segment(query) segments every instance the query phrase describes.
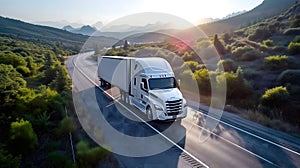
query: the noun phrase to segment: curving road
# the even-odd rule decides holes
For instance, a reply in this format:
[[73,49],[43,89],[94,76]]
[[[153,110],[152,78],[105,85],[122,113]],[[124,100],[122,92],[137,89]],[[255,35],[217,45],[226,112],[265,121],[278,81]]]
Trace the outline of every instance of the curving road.
[[[108,144],[115,153],[116,157],[120,163],[121,167],[300,167],[300,139],[288,135],[262,126],[246,120],[232,114],[224,112],[220,122],[215,130],[204,130],[203,125],[207,116],[208,107],[199,104],[195,102],[189,101],[189,106],[188,115],[185,119],[173,123],[159,122],[142,123],[143,116],[134,108],[118,102],[119,96],[117,89],[114,88],[110,89],[96,87],[97,83],[97,62],[91,56],[92,53],[85,53],[70,57],[67,61],[67,67],[72,77],[73,85],[73,96],[74,104],[79,119],[82,126],[89,135],[99,144]],[[161,149],[159,148],[171,147],[154,155],[150,155],[152,150]],[[110,130],[106,128],[111,128],[122,133],[121,137],[118,137]],[[156,136],[156,140],[154,143],[146,141],[148,136]],[[138,137],[139,141],[131,141],[128,137]],[[139,150],[136,156],[130,156],[128,153],[132,154]],[[204,140],[201,135],[210,135]],[[141,153],[146,154],[141,157],[138,156]]]

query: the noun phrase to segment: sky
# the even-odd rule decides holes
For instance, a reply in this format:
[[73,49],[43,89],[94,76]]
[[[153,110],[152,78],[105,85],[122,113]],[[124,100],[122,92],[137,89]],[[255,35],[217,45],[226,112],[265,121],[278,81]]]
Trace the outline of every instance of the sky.
[[144,12],[160,12],[170,14],[184,19],[193,24],[197,24],[203,18],[221,18],[231,13],[246,10],[250,10],[262,3],[263,0],[179,0],[104,0],[0,0],[0,15],[6,17],[18,19],[29,22],[54,21],[60,21],[64,20],[72,23],[93,24],[99,21],[103,22],[105,24],[124,16]]

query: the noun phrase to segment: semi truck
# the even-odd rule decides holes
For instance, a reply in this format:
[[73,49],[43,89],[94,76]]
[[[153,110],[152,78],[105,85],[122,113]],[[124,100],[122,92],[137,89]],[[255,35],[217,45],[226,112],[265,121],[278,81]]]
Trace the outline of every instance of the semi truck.
[[187,116],[187,106],[186,101],[179,89],[178,83],[175,78],[173,71],[169,63],[165,59],[157,57],[149,57],[141,58],[116,56],[102,56],[98,58],[98,74],[100,85],[100,87],[112,86],[119,87],[121,100],[124,102],[134,106],[147,116],[148,120],[174,120],[183,118]]

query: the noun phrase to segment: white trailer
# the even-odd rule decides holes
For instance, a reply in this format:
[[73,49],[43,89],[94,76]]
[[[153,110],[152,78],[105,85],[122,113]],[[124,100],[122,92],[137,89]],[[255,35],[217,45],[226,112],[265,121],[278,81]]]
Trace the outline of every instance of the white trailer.
[[103,87],[110,85],[116,86],[120,89],[121,99],[125,102],[135,106],[148,116],[148,120],[166,120],[186,117],[187,113],[187,109],[186,102],[179,89],[172,69],[168,62],[165,59],[157,57],[139,58],[131,57],[109,56],[103,56],[98,58],[98,75],[100,82],[100,86]]

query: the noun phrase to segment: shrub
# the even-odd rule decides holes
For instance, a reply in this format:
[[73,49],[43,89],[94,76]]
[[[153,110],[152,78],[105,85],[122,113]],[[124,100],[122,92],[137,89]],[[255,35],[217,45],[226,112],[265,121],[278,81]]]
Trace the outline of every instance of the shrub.
[[252,79],[253,80],[261,78],[262,74],[261,76],[261,73],[253,69],[245,69],[243,73],[245,78],[248,79]]
[[62,167],[69,168],[74,167],[73,164],[73,163],[70,157],[66,156],[67,155],[59,151],[55,151],[50,153],[49,153],[47,157],[47,160],[43,162],[43,167],[53,168]]
[[201,69],[201,67],[198,62],[194,61],[186,61],[188,62],[183,62],[185,63],[181,66],[187,66],[192,70],[190,71],[195,72],[197,70]]
[[56,74],[55,78],[50,84],[52,87],[53,88],[59,92],[69,89],[71,85],[71,81],[65,68],[66,67],[64,67],[60,65],[59,64],[56,68]]
[[16,67],[21,66],[26,66],[27,64],[27,63],[23,57],[22,56],[18,56],[15,54],[10,52],[8,53],[0,52],[0,62],[7,65],[11,65],[16,68]]
[[284,71],[278,76],[277,80],[282,84],[290,83],[291,84],[296,84],[296,85],[300,83],[300,70],[286,70]]
[[267,27],[260,27],[256,29],[253,33],[248,36],[248,39],[253,41],[257,41],[268,38],[269,36],[270,38],[271,33],[268,29]]
[[242,61],[251,61],[256,59],[260,57],[261,55],[260,53],[253,48],[248,46],[242,46],[244,47],[239,47],[235,48],[232,52],[232,54],[234,58],[234,59]]
[[9,140],[10,148],[13,153],[20,154],[25,154],[31,151],[36,147],[38,143],[37,136],[34,131],[30,122],[28,121],[24,121],[22,118],[21,120],[14,122],[11,123],[10,134],[10,142]]
[[239,59],[239,60],[244,61],[251,61],[255,60],[259,58],[261,54],[259,53],[255,50],[249,50],[251,51],[247,51],[243,54],[241,56]]
[[0,64],[0,96],[1,94],[0,101],[0,105],[2,105],[5,103],[7,103],[14,102],[18,94],[20,88],[22,88],[26,86],[26,81],[22,79],[22,75],[16,71],[16,69],[11,65]]
[[57,132],[59,135],[63,135],[66,134],[70,132],[74,132],[76,128],[73,123],[71,118],[69,117],[65,117],[60,123],[58,129],[57,128]]
[[217,65],[218,65],[219,68],[219,70],[222,65],[223,67],[225,72],[235,71],[234,61],[231,59],[227,59],[223,60],[220,60]]
[[217,80],[218,87],[223,87],[224,82],[226,82],[227,90],[227,98],[230,99],[241,99],[246,98],[251,95],[252,90],[250,86],[244,79],[240,68],[238,68],[236,73],[232,73],[225,72],[218,76],[217,76],[216,80]]
[[0,163],[1,167],[6,168],[16,168],[20,167],[21,157],[19,156],[15,157],[10,154],[6,151],[0,148]]
[[103,148],[99,146],[99,147],[90,148],[90,147],[88,143],[89,142],[81,141],[76,145],[77,155],[77,157],[79,164],[80,167],[96,167],[99,161],[103,159],[108,156],[109,152]]
[[285,33],[283,34],[288,35],[299,35],[300,33],[300,28],[289,28],[283,32]]
[[284,46],[275,46],[271,48],[273,49],[272,50],[277,53],[283,53],[287,52],[287,48]]
[[237,58],[241,56],[243,54],[248,51],[252,51],[250,50],[254,49],[248,46],[242,46],[235,48],[232,52],[233,57]]
[[30,71],[29,68],[28,68],[25,66],[19,66],[16,68],[17,72],[18,72],[24,76],[24,77],[28,77],[30,75]]
[[298,42],[290,42],[288,46],[288,52],[293,55],[298,54],[300,54],[300,43]]
[[265,58],[264,64],[267,69],[274,70],[279,70],[288,68],[288,57],[284,55],[285,56],[276,55],[274,56],[269,56]]
[[299,35],[295,36],[295,38],[293,40],[293,42],[298,43],[300,42],[300,35]]
[[186,90],[193,91],[195,90],[191,90],[194,88],[192,87],[191,86],[191,82],[194,82],[196,80],[191,70],[184,70],[183,73],[180,74],[180,88]]
[[273,44],[273,40],[267,39],[269,40],[265,40],[264,39],[263,44],[267,46],[272,46]]
[[211,90],[211,85],[209,73],[207,69],[203,69],[195,71],[194,76],[197,81],[198,86],[200,94],[202,94],[206,95],[210,94]]
[[261,100],[261,104],[267,107],[271,108],[275,110],[273,114],[273,117],[279,117],[279,111],[282,110],[282,109],[287,102],[288,101],[289,93],[285,87],[279,86],[274,88],[266,90],[264,94],[262,95]]

